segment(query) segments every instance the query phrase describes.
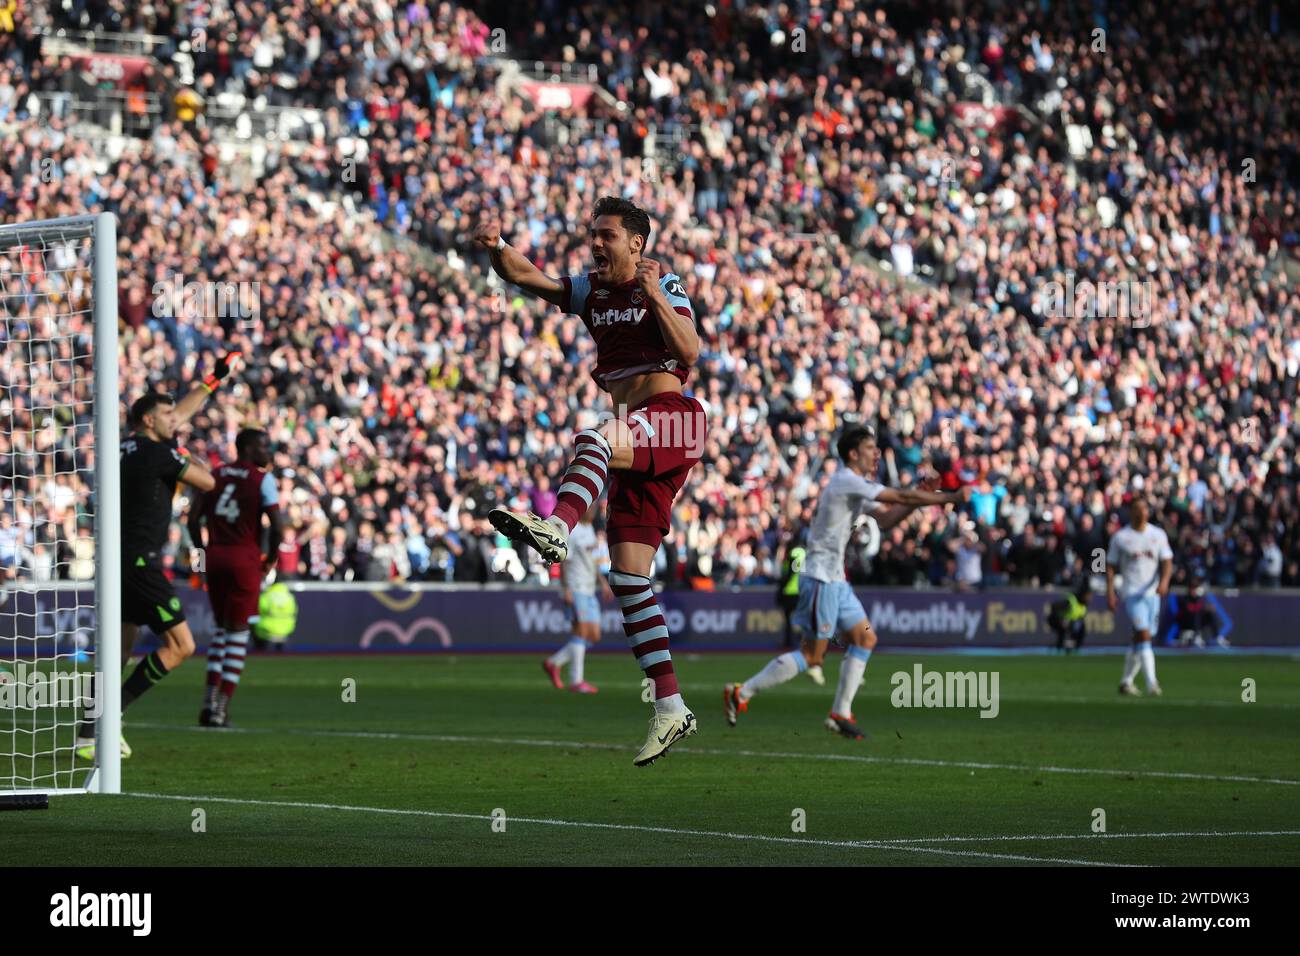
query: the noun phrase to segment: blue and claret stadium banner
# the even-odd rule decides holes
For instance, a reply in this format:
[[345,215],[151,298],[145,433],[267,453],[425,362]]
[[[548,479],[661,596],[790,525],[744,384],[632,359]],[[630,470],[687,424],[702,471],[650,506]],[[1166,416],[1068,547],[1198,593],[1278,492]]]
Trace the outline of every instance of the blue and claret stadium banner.
[[[553,648],[569,634],[569,618],[556,590],[464,587],[370,588],[364,585],[323,586],[294,584],[299,620],[288,647],[305,651],[479,651]],[[944,648],[967,647],[1008,648],[1055,645],[1045,618],[1055,591],[993,591],[978,593],[863,588],[857,592],[882,641],[895,646]],[[782,644],[785,620],[770,589],[708,592],[668,590],[659,594],[674,646],[692,650],[767,650]],[[0,658],[65,651],[92,644],[96,618],[92,592],[65,589],[34,592],[8,590],[0,602]],[[1230,639],[1234,647],[1300,647],[1300,591],[1270,591],[1219,595],[1219,601],[1233,622]],[[1087,646],[1122,646],[1130,638],[1122,609],[1112,615],[1101,596],[1093,596],[1087,621]],[[206,645],[213,621],[204,592],[180,587],[183,605],[200,646]],[[619,609],[612,603],[604,605],[602,632],[607,644],[624,646]]]

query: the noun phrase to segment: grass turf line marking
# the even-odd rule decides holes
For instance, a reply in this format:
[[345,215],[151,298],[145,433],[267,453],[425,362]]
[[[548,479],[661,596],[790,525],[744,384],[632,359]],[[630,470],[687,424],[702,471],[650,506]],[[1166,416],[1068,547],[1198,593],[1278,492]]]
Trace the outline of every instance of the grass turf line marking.
[[[553,689],[550,684],[539,685],[537,679],[476,677],[459,675],[453,676],[435,676],[422,683],[385,683],[386,687],[425,688],[442,683],[460,688],[475,686],[496,689],[507,687],[528,688],[545,692]],[[1057,696],[1021,695],[1005,691],[1001,693],[1001,701],[1012,703],[1062,703],[1127,707],[1143,707],[1140,701],[1110,693],[1102,696]],[[1172,699],[1165,695],[1152,707],[1221,707],[1241,709],[1246,706],[1238,700]],[[781,696],[827,696],[826,689],[814,686],[798,686],[782,685]],[[1293,710],[1300,709],[1300,704],[1274,701],[1257,701],[1247,706],[1258,709],[1272,709]],[[678,681],[682,692],[714,692],[718,687],[713,683]],[[266,685],[287,687],[316,686],[335,688],[336,683],[332,681],[313,682],[305,685],[301,681],[289,680],[284,682],[270,681]],[[640,691],[640,682],[612,680],[600,680],[601,687]]]
[[1300,836],[1300,830],[1265,830],[1261,831],[1180,831],[1158,832],[1061,834],[970,836],[948,836],[933,838],[893,838],[884,840],[872,841],[873,845],[890,846],[903,844],[1013,842],[1026,842],[1080,840],[1188,838],[1229,838],[1246,837],[1257,838],[1281,836]]
[[[1099,861],[1025,856],[1021,855],[897,845],[872,841],[837,841],[664,827],[537,818],[508,817],[509,822],[550,826],[649,833],[852,849],[873,849],[1046,864],[1059,864],[1079,866],[1110,866],[1125,865]],[[374,807],[294,801],[275,801],[209,796],[195,796],[138,792],[122,793],[125,797],[199,803],[209,803],[299,809],[331,810],[433,818],[474,820],[491,822],[494,818],[487,814]]]
[[[773,759],[798,759],[972,769],[997,770],[1084,775],[1090,774],[1131,777],[1300,786],[1300,780],[1232,775],[1219,775],[1190,772],[1039,766],[918,758],[876,757],[866,755],[756,751],[689,747],[681,753],[717,756],[736,756]],[[215,730],[196,726],[132,722],[131,726],[146,729],[188,732],[228,734],[277,734],[324,737],[403,740],[450,743],[493,744],[599,750],[626,750],[628,745],[612,743],[463,735],[418,734],[370,731],[341,731],[298,728],[226,728]]]

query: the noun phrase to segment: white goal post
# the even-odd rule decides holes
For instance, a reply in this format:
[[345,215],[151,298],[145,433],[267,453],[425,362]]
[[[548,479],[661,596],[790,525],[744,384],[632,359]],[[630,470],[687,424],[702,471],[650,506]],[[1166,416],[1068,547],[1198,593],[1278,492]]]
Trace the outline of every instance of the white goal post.
[[[0,808],[41,806],[55,793],[121,793],[120,757],[121,615],[117,265],[116,219],[110,212],[95,215],[0,225]],[[77,726],[88,706],[97,715],[95,761],[80,760],[76,753]]]

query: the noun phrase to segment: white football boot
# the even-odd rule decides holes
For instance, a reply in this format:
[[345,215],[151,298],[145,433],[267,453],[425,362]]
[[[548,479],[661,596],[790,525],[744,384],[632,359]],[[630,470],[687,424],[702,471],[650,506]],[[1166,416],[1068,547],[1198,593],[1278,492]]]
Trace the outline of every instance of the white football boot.
[[673,714],[655,714],[650,721],[649,733],[645,744],[634,759],[634,766],[646,766],[665,754],[672,745],[685,737],[698,734],[695,714],[688,710]]
[[567,541],[554,523],[543,519],[531,512],[514,512],[498,507],[489,512],[488,519],[496,530],[514,542],[526,544],[538,552],[548,565],[562,562],[568,555]]

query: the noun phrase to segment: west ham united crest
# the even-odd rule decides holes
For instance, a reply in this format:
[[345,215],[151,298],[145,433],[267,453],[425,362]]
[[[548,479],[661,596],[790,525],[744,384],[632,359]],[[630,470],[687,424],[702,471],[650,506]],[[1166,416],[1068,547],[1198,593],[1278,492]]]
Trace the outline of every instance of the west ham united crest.
[[645,299],[644,293],[638,289],[631,294],[630,301],[632,305],[636,306],[641,304]]

